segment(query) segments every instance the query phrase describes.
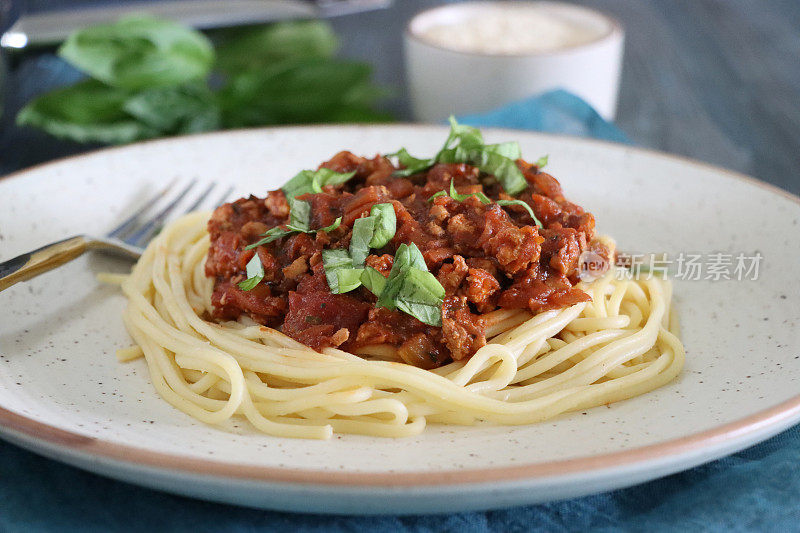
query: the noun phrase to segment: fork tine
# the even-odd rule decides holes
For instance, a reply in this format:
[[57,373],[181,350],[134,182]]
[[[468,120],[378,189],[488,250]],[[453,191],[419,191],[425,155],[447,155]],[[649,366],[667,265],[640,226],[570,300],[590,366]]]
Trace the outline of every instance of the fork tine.
[[161,226],[163,222],[176,206],[188,193],[197,183],[197,179],[193,179],[176,197],[149,221],[144,224],[132,234],[123,240],[130,245],[142,247],[145,245]]
[[201,193],[197,199],[183,212],[188,213],[196,210],[203,202],[208,196],[211,192],[216,186],[216,182],[211,182]]
[[230,185],[223,193],[214,204],[213,204],[215,208],[223,204],[227,198],[231,195],[234,190],[234,186]]
[[163,197],[173,188],[177,181],[177,179],[173,179],[167,186],[143,204],[141,208],[136,211],[128,218],[115,228],[108,233],[107,236],[113,238],[122,238],[123,235],[129,233],[134,227],[140,216],[146,212],[153,204]]

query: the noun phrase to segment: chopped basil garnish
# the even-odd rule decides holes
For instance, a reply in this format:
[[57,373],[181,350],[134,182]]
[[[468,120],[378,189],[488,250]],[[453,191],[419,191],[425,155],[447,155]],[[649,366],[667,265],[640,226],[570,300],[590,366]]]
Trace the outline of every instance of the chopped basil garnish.
[[256,287],[262,280],[265,274],[263,266],[257,252],[246,265],[246,271],[248,278],[238,283],[239,288],[245,291],[249,291]]
[[390,203],[374,204],[369,216],[356,219],[354,223],[350,246],[350,254],[354,267],[363,267],[365,259],[369,254],[370,248],[382,248],[394,237],[396,230],[396,217],[393,205]]
[[323,264],[326,276],[331,293],[336,294],[340,294],[357,288],[360,284],[361,269],[357,269],[353,268],[353,261],[348,252],[343,249],[328,249],[322,251]]
[[547,165],[549,158],[549,154],[541,157],[537,160],[535,164],[539,170],[543,168]]
[[491,200],[482,192],[471,193],[465,194],[459,194],[456,190],[454,185],[454,181],[455,180],[451,179],[450,187],[450,191],[449,195],[453,198],[460,202],[462,202],[471,196],[475,196],[481,203],[486,204],[491,203]]
[[396,153],[399,162],[408,168],[396,171],[394,175],[403,177],[425,171],[436,163],[465,163],[475,166],[481,171],[495,176],[508,194],[515,195],[521,192],[527,187],[527,183],[522,172],[516,165],[516,161],[520,156],[520,151],[518,143],[514,142],[486,145],[480,132],[477,128],[460,124],[451,115],[450,119],[451,129],[444,146],[433,159],[420,159],[410,156],[404,148]]
[[394,236],[396,229],[396,217],[393,205],[390,203],[374,204],[369,216],[358,218],[354,222],[349,251],[340,249],[323,251],[323,264],[330,289],[334,293],[344,293],[359,287],[361,283],[361,277],[370,248],[379,248],[385,246]]
[[371,267],[366,267],[361,276],[361,283],[376,296],[380,296],[386,284],[386,278],[377,270]]
[[274,241],[278,239],[298,232],[305,233],[314,233],[318,231],[330,232],[339,227],[341,223],[342,217],[338,217],[331,225],[317,229],[310,229],[310,205],[307,201],[293,200],[290,203],[290,222],[283,226],[277,226],[260,235],[264,238],[253,244],[246,246],[245,249],[249,250]]
[[474,195],[481,203],[486,204],[491,203],[491,199],[486,196],[483,192],[479,192],[463,194],[457,193],[454,184],[454,180],[451,178],[449,195],[447,191],[440,191],[432,195],[428,200],[430,202],[436,198],[442,196],[448,196],[460,202],[461,202]]
[[[395,255],[393,266],[382,287],[376,276],[380,276],[379,272],[370,273],[369,283],[376,289],[372,291],[378,295],[377,306],[393,310],[398,309],[429,325],[441,326],[441,306],[445,294],[445,290],[432,274],[428,271],[422,254],[414,243],[410,245],[401,244]],[[362,274],[362,280],[367,277]]]
[[326,185],[334,185],[343,184],[354,176],[356,172],[343,173],[339,173],[324,167],[315,171],[309,170],[304,170],[300,172],[285,184],[282,189],[288,201],[298,196],[309,193],[318,193],[322,192],[322,187]]
[[515,141],[502,143],[491,145],[486,145],[485,149],[507,158],[514,160],[521,158],[521,150],[518,143]]
[[349,248],[353,266],[358,267],[363,267],[366,258],[369,254],[369,244],[372,238],[374,232],[376,217],[370,216],[359,218],[354,221],[351,240]]
[[289,202],[290,208],[290,215],[287,227],[296,228],[296,231],[306,232],[310,231],[310,223],[311,207],[310,203],[293,199]]
[[412,243],[411,245],[403,244],[399,246],[394,258],[393,266],[388,276],[384,287],[378,299],[377,306],[381,307],[385,307],[393,311],[396,307],[395,300],[401,288],[405,274],[410,268],[427,269],[424,259],[416,244]]
[[379,249],[387,245],[394,236],[396,232],[396,216],[393,204],[389,203],[374,204],[370,212],[370,216],[376,218],[372,237],[368,244],[372,248]]
[[336,229],[340,226],[342,219],[340,215],[331,225],[318,229],[320,230],[311,230],[311,232],[318,231],[322,231],[327,233],[332,231]]
[[337,286],[339,293],[345,293],[353,290],[361,286],[361,276],[363,272],[363,268],[344,268],[336,271],[337,281]]
[[395,171],[394,175],[398,177],[407,177],[426,170],[434,164],[434,159],[419,159],[411,156],[405,148],[401,148],[397,153],[387,155],[387,157],[396,156],[400,164],[407,168],[401,170]]
[[513,200],[498,200],[496,203],[501,206],[518,205],[524,207],[528,212],[531,217],[535,223],[539,228],[543,228],[543,224],[539,221],[530,205],[522,200],[515,199]]
[[[462,202],[470,196],[474,196],[480,200],[483,204],[488,204],[492,202],[485,194],[481,192],[466,194],[458,194],[454,186],[454,182],[451,178],[449,196],[457,201]],[[543,224],[539,221],[530,205],[522,200],[514,199],[510,200],[499,200],[494,203],[501,206],[518,205],[525,208],[535,223],[539,228],[543,228]],[[440,196],[448,196],[447,191],[439,191],[431,196],[428,200],[429,202]]]
[[412,267],[407,271],[395,302],[398,309],[429,325],[441,327],[441,307],[445,294],[445,290],[435,277],[428,271]]

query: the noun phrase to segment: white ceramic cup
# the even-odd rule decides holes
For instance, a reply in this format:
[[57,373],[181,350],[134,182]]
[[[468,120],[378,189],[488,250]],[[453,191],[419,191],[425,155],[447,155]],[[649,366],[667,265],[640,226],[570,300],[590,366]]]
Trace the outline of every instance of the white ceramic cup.
[[[607,120],[615,117],[622,62],[624,35],[621,25],[614,19],[589,8],[557,2],[470,2],[449,5],[425,11],[417,15],[410,21],[405,34],[405,51],[406,69],[413,114],[417,121],[438,122],[451,115],[487,111],[505,104],[553,89],[564,89],[581,97],[595,108]],[[554,49],[515,53],[493,53],[458,50],[430,40],[425,33],[432,27],[454,24],[503,11],[510,13],[521,7],[540,10],[544,14],[565,20],[590,36],[585,42]]]

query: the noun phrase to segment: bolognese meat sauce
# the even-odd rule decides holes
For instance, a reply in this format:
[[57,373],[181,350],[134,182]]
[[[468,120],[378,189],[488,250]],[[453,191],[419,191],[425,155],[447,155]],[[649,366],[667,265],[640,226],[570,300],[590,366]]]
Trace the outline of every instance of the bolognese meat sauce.
[[[293,233],[248,250],[268,229],[289,223],[290,204],[282,190],[268,192],[264,198],[252,196],[222,205],[213,214],[208,225],[211,242],[205,274],[216,279],[212,299],[214,318],[224,320],[248,316],[258,323],[274,328],[317,350],[330,346],[352,351],[364,346],[391,345],[403,361],[425,369],[468,357],[486,343],[485,315],[498,309],[525,309],[533,313],[564,307],[591,299],[574,285],[578,282],[580,254],[590,249],[607,258],[611,252],[595,240],[595,220],[591,214],[565,199],[557,179],[520,159],[515,162],[527,181],[527,188],[513,198],[531,206],[541,228],[523,205],[498,205],[495,201],[512,199],[496,179],[465,163],[436,164],[421,173],[397,178],[397,167],[386,157],[364,158],[342,151],[320,166],[341,173],[356,173],[343,184],[321,186],[320,193],[309,193],[296,197],[310,204],[310,228],[338,226],[329,231]],[[323,264],[322,251],[349,247],[356,219],[367,216],[375,204],[390,203],[396,215],[396,233],[384,247],[370,250],[365,265],[388,277],[399,245],[413,243],[421,252],[428,269],[445,290],[441,305],[441,327],[431,326],[399,310],[376,306],[376,296],[364,286],[336,295],[330,289]],[[255,254],[263,266],[263,279],[249,291],[239,287]],[[470,193],[484,193],[484,201],[475,194],[460,200],[439,192],[449,190],[451,182],[459,197]]]

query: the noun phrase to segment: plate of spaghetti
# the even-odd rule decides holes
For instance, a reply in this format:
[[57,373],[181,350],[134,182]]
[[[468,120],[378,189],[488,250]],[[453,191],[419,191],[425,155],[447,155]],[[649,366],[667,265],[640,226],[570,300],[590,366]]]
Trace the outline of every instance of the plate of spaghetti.
[[256,507],[323,512],[430,512],[488,508],[552,500],[636,483],[714,459],[775,434],[800,419],[797,292],[787,288],[785,275],[800,258],[785,229],[800,221],[798,199],[746,177],[678,158],[607,143],[515,131],[479,130],[452,120],[450,126],[341,126],[284,128],[203,135],[115,148],[42,166],[0,181],[0,192],[10,207],[0,213],[1,260],[58,238],[112,226],[166,179],[230,182],[236,193],[223,203],[169,220],[135,265],[94,254],[0,294],[0,433],[11,442],[99,473],[177,493]]

